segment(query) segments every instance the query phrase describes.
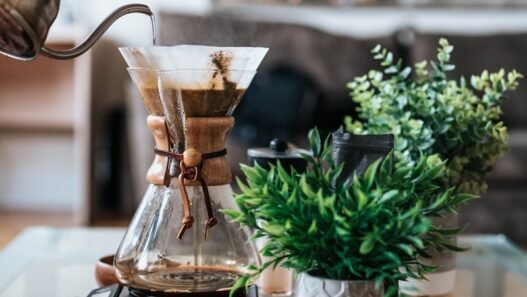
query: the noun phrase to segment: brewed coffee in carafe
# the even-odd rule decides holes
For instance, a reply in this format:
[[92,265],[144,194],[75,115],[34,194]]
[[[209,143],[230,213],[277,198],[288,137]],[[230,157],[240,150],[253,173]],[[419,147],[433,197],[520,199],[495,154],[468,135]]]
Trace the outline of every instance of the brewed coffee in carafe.
[[[260,265],[258,251],[250,240],[250,232],[236,224],[229,222],[220,210],[237,208],[232,195],[230,169],[226,160],[225,140],[234,123],[232,113],[239,103],[267,50],[260,48],[224,48],[193,46],[178,46],[174,47],[128,48],[120,49],[130,67],[129,71],[141,94],[144,103],[149,113],[147,123],[155,138],[155,159],[147,174],[150,185],[133,219],[116,255],[115,265],[119,281],[129,287],[132,293],[148,292],[148,296],[178,296],[182,295],[227,296],[237,279],[246,274],[249,265]],[[246,296],[241,292],[237,292],[237,296]]]

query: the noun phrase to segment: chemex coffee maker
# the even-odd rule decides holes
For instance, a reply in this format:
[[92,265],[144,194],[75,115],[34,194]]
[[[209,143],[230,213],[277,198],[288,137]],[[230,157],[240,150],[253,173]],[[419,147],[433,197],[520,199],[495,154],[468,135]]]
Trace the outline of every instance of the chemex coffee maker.
[[[226,158],[225,140],[235,121],[231,115],[243,96],[267,50],[262,48],[224,48],[182,45],[171,47],[123,48],[121,52],[128,64],[130,74],[138,88],[148,113],[147,124],[155,138],[155,159],[146,176],[149,186],[122,242],[115,257],[114,264],[119,282],[125,286],[130,296],[228,296],[235,282],[246,273],[249,265],[259,265],[259,255],[255,246],[250,240],[250,232],[228,221],[220,209],[236,208],[231,189],[231,173]],[[234,296],[253,296],[242,287]]]
[[[182,296],[229,296],[231,289],[238,279],[248,273],[247,268],[251,265],[256,266],[260,264],[259,253],[250,238],[250,232],[227,220],[221,209],[236,208],[230,184],[231,174],[226,158],[225,139],[234,124],[232,114],[242,98],[267,50],[263,48],[228,48],[183,45],[170,47],[122,48],[121,52],[129,66],[128,70],[141,95],[144,104],[149,114],[146,122],[154,137],[155,143],[153,150],[155,158],[146,175],[149,185],[143,199],[115,256],[114,265],[120,285],[95,290],[90,296],[131,296],[135,297]],[[256,286],[237,290],[233,296],[257,296]]]
[[[200,46],[185,46],[163,47],[154,46],[142,48],[122,48],[121,52],[129,66],[128,70],[139,91],[149,114],[146,122],[156,140],[153,149],[154,161],[146,176],[149,186],[114,259],[114,266],[119,284],[95,290],[89,295],[98,297],[127,296],[133,297],[228,296],[236,281],[248,273],[248,266],[260,264],[259,253],[250,238],[250,232],[227,220],[220,209],[236,208],[231,189],[231,173],[226,158],[225,140],[234,123],[232,115],[253,78],[268,49],[262,48],[223,48]],[[73,58],[88,50],[109,26],[122,15],[137,12],[152,16],[150,9],[143,5],[135,4],[122,7],[112,14],[77,48],[64,51],[52,50],[44,46],[48,31],[58,12],[59,0],[40,0],[28,1],[0,0],[0,53],[19,60],[31,61],[41,53],[51,58],[62,59]],[[257,296],[255,285],[233,292],[235,296]]]

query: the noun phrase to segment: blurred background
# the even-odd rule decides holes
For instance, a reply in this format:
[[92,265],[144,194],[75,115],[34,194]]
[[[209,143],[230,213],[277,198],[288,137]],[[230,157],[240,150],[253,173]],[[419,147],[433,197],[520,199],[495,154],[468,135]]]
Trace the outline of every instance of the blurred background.
[[[281,137],[304,147],[307,130],[316,125],[327,133],[339,128],[345,115],[353,114],[353,106],[345,84],[375,66],[368,52],[378,43],[390,49],[408,64],[435,56],[438,37],[447,37],[455,47],[453,61],[457,66],[454,77],[503,68],[527,73],[527,0],[191,0],[110,1],[98,0],[62,0],[60,14],[48,38],[48,46],[67,49],[78,43],[112,10],[129,2],[143,2],[155,11],[160,45],[195,44],[226,46],[261,46],[270,48],[270,52],[235,115],[237,123],[228,141],[229,158],[233,172],[238,172],[239,162],[246,162],[246,148],[266,146],[273,137]],[[118,21],[89,53],[75,60],[57,61],[41,58],[31,64],[0,57],[0,248],[22,229],[31,225],[73,226],[126,226],[146,189],[145,173],[152,160],[153,139],[145,126],[146,112],[127,73],[125,64],[117,50],[118,46],[147,46],[152,44],[152,33],[148,17],[131,14]],[[523,81],[520,88],[510,96],[503,107],[510,134],[510,150],[500,161],[490,180],[488,193],[460,211],[462,223],[470,222],[469,233],[504,233],[518,243],[527,246],[527,90],[527,81]]]

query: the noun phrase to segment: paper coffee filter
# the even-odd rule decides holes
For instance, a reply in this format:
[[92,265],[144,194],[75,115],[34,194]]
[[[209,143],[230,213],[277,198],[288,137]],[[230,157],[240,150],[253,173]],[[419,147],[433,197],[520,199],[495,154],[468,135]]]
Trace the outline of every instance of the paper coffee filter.
[[[195,66],[191,69],[205,69],[216,68],[212,60],[214,56],[220,53],[230,58],[233,62],[238,60],[247,59],[245,65],[233,65],[228,69],[233,70],[255,71],[260,65],[268,50],[267,48],[253,47],[219,47],[195,45],[179,45],[172,48],[178,48],[174,51],[174,55],[179,58],[183,53],[183,56],[190,55],[194,58],[193,63]],[[175,65],[178,66],[179,61],[175,61]]]
[[258,67],[265,56],[268,50],[267,48],[251,47],[219,47],[195,45],[179,45],[177,46],[130,47],[120,48],[120,51],[124,58],[129,68],[151,68],[157,70],[192,69],[213,69],[217,68],[213,61],[214,56],[220,54],[224,55],[230,61],[229,70],[240,70],[255,71]]
[[119,48],[119,49],[129,68],[136,69],[136,68],[145,69],[163,70],[166,69],[174,69],[175,67],[172,62],[171,55],[175,54],[176,51],[170,49],[173,47],[152,46],[154,47],[129,47]]

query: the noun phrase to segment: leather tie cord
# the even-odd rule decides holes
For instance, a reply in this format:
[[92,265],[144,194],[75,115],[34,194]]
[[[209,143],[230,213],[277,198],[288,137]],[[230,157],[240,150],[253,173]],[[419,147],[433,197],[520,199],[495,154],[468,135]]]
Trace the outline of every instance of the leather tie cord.
[[[207,211],[208,219],[205,223],[205,240],[208,240],[210,228],[217,224],[217,220],[214,216],[212,208],[210,196],[206,182],[201,173],[202,166],[203,162],[201,161],[197,166],[191,167],[187,167],[184,161],[184,154],[180,154],[166,151],[154,148],[154,152],[159,155],[177,160],[179,161],[180,167],[180,172],[178,178],[178,183],[182,197],[184,216],[181,227],[178,233],[177,237],[181,240],[186,230],[190,229],[194,223],[194,219],[191,213],[190,203],[184,180],[199,181],[203,191],[205,203]],[[219,151],[203,154],[201,156],[201,160],[209,159],[220,157],[226,155],[227,151],[228,150],[224,149]]]

